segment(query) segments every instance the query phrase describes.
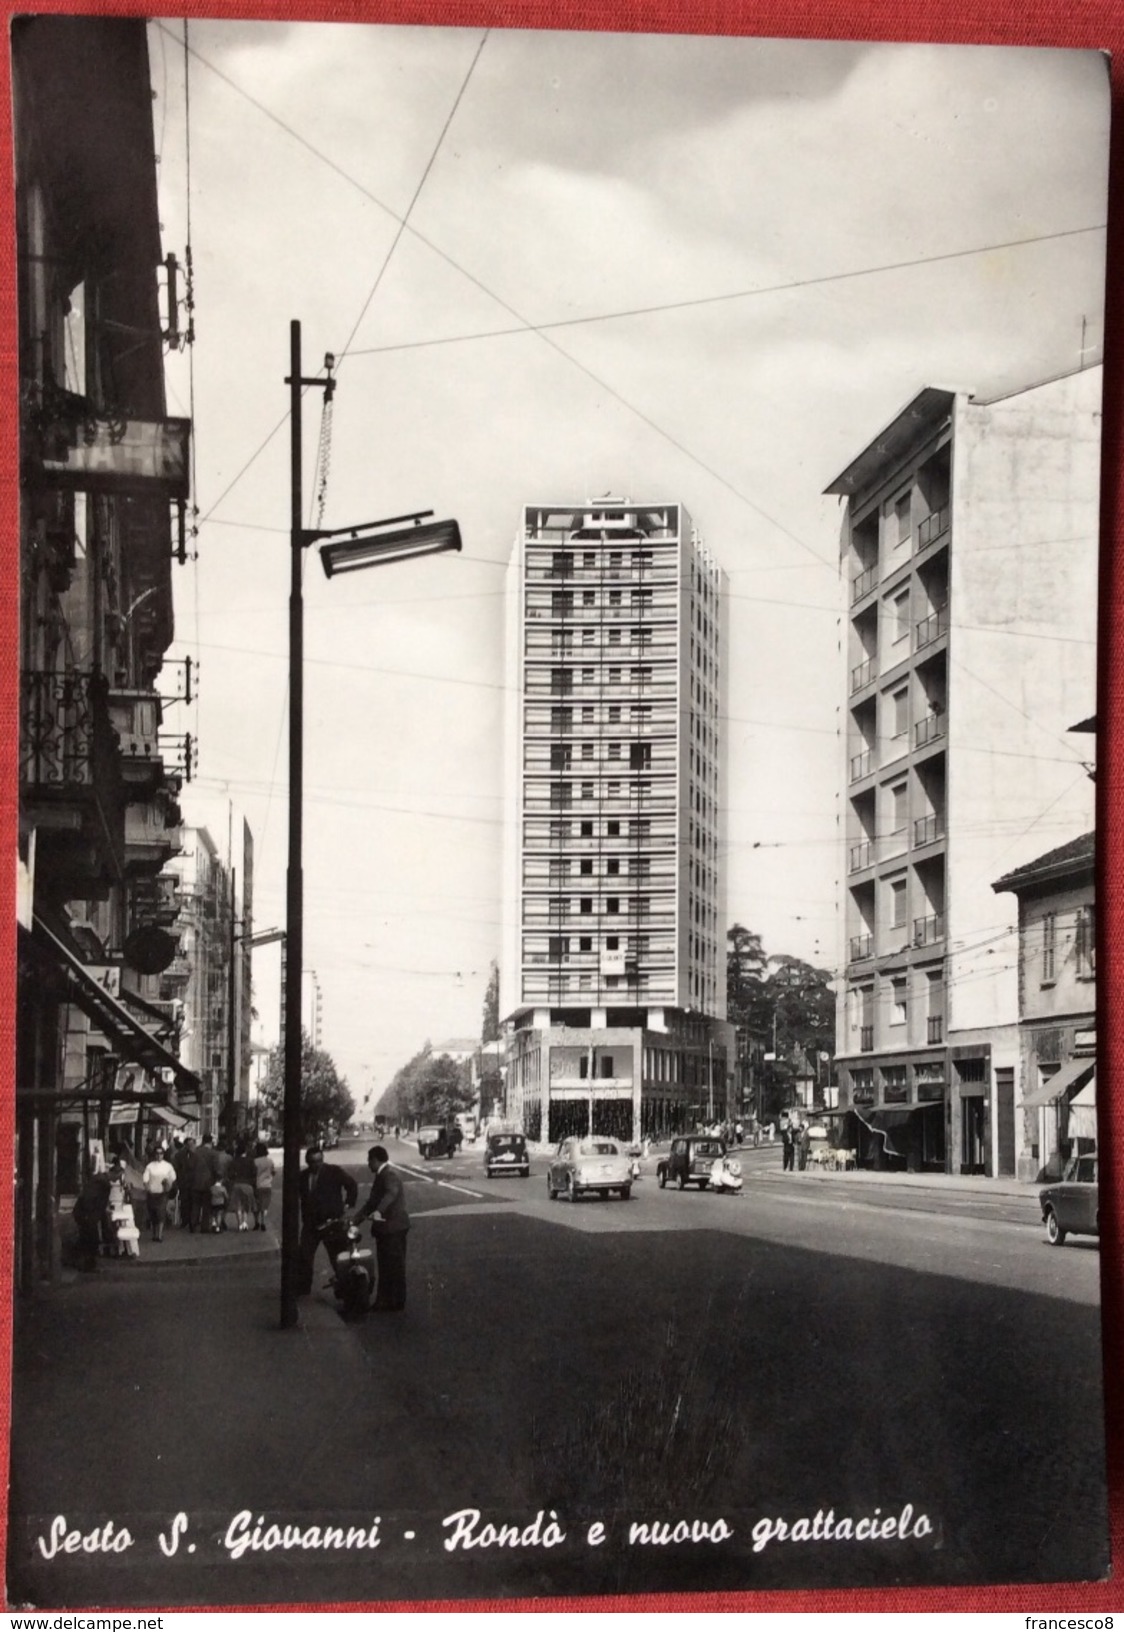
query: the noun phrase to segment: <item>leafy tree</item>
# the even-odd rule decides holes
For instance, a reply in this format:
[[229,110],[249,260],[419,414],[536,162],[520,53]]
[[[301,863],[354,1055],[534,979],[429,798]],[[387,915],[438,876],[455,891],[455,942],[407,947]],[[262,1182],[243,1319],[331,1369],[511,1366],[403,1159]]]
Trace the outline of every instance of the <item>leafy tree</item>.
[[761,937],[737,922],[727,931],[727,1015],[730,1023],[753,1032],[763,1033],[771,1028],[771,1014],[765,982],[768,962]]
[[448,1055],[434,1055],[428,1041],[395,1075],[379,1102],[378,1112],[402,1121],[445,1122],[475,1102],[470,1065],[457,1063]]
[[[333,1060],[325,1050],[314,1048],[308,1033],[302,1030],[300,1125],[300,1139],[304,1141],[326,1137],[330,1129],[338,1130],[350,1122],[355,1110],[355,1103],[344,1078],[340,1076]],[[260,1096],[262,1107],[274,1126],[280,1128],[283,1123],[284,1079],[284,1045],[279,1045],[270,1052],[267,1074]]]
[[496,1041],[500,1035],[499,996],[499,965],[494,959],[491,964],[489,979],[484,999],[481,1038],[482,1043]]

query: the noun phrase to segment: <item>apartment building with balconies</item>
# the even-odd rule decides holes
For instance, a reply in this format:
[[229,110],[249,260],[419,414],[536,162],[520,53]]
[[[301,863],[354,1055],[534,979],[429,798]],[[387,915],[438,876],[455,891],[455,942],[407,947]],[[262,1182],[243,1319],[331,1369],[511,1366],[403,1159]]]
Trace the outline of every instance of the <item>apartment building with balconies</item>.
[[846,502],[841,559],[845,609],[841,854],[841,972],[837,1021],[840,1115],[851,1117],[846,1133],[870,1162],[971,1173],[1014,1174],[1021,1093],[1017,989],[1017,913],[992,894],[991,880],[1042,850],[1044,835],[1090,826],[1093,791],[1065,731],[1095,695],[1095,659],[1101,368],[1091,367],[992,401],[931,387],[920,392],[826,489]]
[[535,1138],[552,1140],[588,1129],[630,1138],[683,1125],[706,1108],[724,1115],[733,1039],[725,1022],[725,577],[680,505],[607,498],[573,504],[526,506],[508,580],[507,808],[501,1008],[508,1025],[508,1108]]
[[176,1099],[195,1105],[199,1084],[177,1055],[177,1013],[157,996],[160,972],[174,959],[175,885],[164,870],[180,844],[179,794],[183,771],[161,729],[164,701],[157,683],[173,635],[172,566],[180,531],[175,511],[187,500],[188,422],[167,417],[164,382],[165,319],[160,310],[161,251],[146,26],[143,19],[35,16],[15,20],[12,37],[20,399],[20,606],[16,1275],[21,1290],[58,1268],[57,1205],[113,1143],[136,1146],[146,1106],[180,1117]]

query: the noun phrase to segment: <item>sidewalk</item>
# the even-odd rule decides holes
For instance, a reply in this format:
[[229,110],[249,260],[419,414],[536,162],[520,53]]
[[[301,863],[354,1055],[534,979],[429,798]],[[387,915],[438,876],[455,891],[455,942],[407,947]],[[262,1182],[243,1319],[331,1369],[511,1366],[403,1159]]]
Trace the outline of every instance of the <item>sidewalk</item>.
[[840,1171],[821,1172],[808,1168],[801,1172],[783,1173],[778,1162],[775,1168],[752,1167],[753,1178],[794,1180],[829,1185],[868,1184],[916,1189],[942,1190],[971,1195],[1009,1196],[1036,1202],[1040,1183],[1007,1177],[991,1177],[979,1175],[956,1175],[944,1173],[918,1173],[902,1171],[878,1171],[863,1168]]
[[[159,1265],[189,1266],[234,1259],[265,1259],[280,1252],[280,1192],[273,1199],[266,1230],[239,1232],[235,1227],[216,1233],[190,1230],[167,1224],[162,1242],[152,1242],[145,1220],[143,1205],[135,1205],[135,1211],[139,1230],[139,1258],[98,1257],[98,1270],[120,1268],[129,1273]],[[64,1247],[76,1238],[69,1205],[59,1214],[56,1228]],[[69,1265],[65,1273],[84,1274]]]

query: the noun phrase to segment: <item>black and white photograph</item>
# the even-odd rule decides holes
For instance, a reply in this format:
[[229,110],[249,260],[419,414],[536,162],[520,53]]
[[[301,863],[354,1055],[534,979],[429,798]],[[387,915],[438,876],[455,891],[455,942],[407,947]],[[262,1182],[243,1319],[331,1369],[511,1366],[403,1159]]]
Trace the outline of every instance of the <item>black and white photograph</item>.
[[19,408],[17,989],[7,1599],[11,1607],[342,1606],[1102,1581],[1109,1572],[1098,1194],[1097,675],[1110,65],[1098,50],[53,13],[10,21]]

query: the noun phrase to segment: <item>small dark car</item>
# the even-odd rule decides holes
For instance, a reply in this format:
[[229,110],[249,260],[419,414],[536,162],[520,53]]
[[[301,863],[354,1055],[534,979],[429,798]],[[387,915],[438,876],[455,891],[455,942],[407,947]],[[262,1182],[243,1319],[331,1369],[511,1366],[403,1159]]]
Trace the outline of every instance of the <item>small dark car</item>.
[[443,1157],[451,1158],[459,1148],[463,1137],[459,1128],[455,1127],[431,1125],[420,1128],[418,1134],[418,1150],[425,1160]]
[[1096,1154],[1080,1154],[1071,1158],[1061,1180],[1042,1189],[1039,1198],[1048,1241],[1053,1245],[1062,1245],[1068,1233],[1099,1235],[1097,1168]]
[[695,1184],[701,1189],[707,1189],[715,1160],[726,1155],[725,1141],[712,1136],[676,1136],[672,1141],[668,1156],[658,1162],[656,1171],[657,1183],[662,1188],[673,1182],[681,1191],[689,1184]]
[[485,1141],[484,1156],[485,1177],[490,1178],[505,1174],[514,1174],[523,1178],[529,1178],[529,1155],[525,1135],[517,1132],[493,1132],[488,1134]]

